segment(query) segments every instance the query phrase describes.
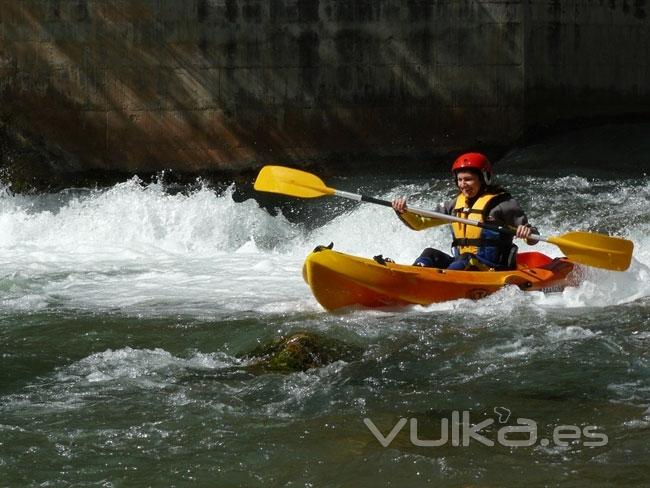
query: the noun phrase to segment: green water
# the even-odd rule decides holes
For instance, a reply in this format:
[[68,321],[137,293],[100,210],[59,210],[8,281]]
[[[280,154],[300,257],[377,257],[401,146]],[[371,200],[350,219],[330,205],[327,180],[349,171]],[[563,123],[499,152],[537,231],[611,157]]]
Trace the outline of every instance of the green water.
[[[41,313],[4,316],[2,324],[3,363],[1,444],[3,486],[91,486],[183,486],[192,482],[201,486],[424,486],[493,486],[550,485],[643,486],[648,477],[650,368],[648,349],[650,337],[647,299],[623,306],[598,309],[493,312],[385,313],[370,316],[362,311],[333,316],[316,313],[201,321],[184,318],[137,319],[116,315]],[[565,447],[487,447],[475,441],[468,446],[414,447],[406,427],[385,449],[362,422],[369,417],[386,436],[400,417],[417,418],[421,439],[439,439],[441,419],[451,419],[453,411],[469,411],[473,424],[495,415],[496,406],[538,423],[539,437],[550,437],[556,425],[594,426],[609,439],[603,447],[583,447],[584,438]],[[301,373],[253,375],[238,367],[236,353],[252,348],[259,338],[297,329],[315,330],[364,347],[364,358]],[[495,441],[498,422],[481,433]]]

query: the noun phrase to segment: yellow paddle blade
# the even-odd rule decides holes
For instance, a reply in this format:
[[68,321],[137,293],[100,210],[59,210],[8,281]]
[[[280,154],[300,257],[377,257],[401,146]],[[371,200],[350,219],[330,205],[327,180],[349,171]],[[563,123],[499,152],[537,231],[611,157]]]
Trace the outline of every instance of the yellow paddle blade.
[[314,198],[334,194],[335,190],[327,187],[321,179],[311,173],[291,168],[281,166],[267,165],[262,168],[259,173],[254,184],[254,189],[260,191],[276,193],[305,198]]
[[594,233],[576,231],[555,237],[549,237],[546,241],[556,245],[563,251],[569,260],[586,265],[612,270],[625,271],[630,266],[633,248],[633,242],[625,239]]

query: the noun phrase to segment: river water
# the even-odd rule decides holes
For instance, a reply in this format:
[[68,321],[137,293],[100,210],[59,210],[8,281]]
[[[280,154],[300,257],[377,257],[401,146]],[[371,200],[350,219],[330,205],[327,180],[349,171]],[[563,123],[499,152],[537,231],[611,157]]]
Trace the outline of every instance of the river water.
[[[399,486],[647,486],[650,475],[650,177],[638,169],[593,173],[582,167],[525,168],[519,153],[501,166],[500,182],[511,190],[544,236],[575,230],[606,232],[633,240],[636,247],[631,270],[621,273],[590,269],[581,286],[550,295],[509,288],[478,302],[465,300],[397,310],[348,310],[328,314],[317,304],[301,277],[302,260],[313,247],[333,241],[337,250],[368,257],[379,253],[409,263],[424,246],[449,244],[449,229],[439,228],[417,233],[404,227],[388,208],[331,199],[301,201],[275,195],[252,199],[250,189],[231,186],[217,190],[204,184],[183,192],[134,178],[103,190],[73,189],[52,195],[17,196],[2,188],[0,200],[0,486]],[[292,374],[252,374],[240,355],[269,340],[295,331],[309,331],[362,347],[359,359]],[[454,194],[446,172],[427,175],[358,175],[326,179],[335,188],[387,198],[405,195],[425,209]],[[558,248],[542,243],[534,248],[558,257]],[[469,434],[469,426],[483,422],[478,438]],[[525,432],[507,434],[501,429],[527,426]],[[380,442],[396,425],[394,438]],[[438,438],[440,445],[420,445]],[[514,439],[530,445],[512,446]]]

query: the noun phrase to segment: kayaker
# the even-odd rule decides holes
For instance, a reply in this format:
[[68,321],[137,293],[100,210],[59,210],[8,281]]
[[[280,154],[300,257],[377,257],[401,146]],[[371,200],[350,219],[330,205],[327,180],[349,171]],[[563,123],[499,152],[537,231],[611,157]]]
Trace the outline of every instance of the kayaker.
[[[451,169],[455,182],[459,189],[458,195],[441,206],[437,212],[478,221],[510,226],[516,229],[516,237],[524,239],[530,245],[537,244],[535,240],[529,239],[530,234],[537,234],[537,230],[529,224],[526,215],[517,202],[502,187],[492,184],[493,171],[491,163],[486,156],[480,153],[464,153],[454,161]],[[474,226],[458,223],[452,223],[453,240],[452,245],[453,257],[437,249],[426,248],[415,261],[413,265],[458,270],[499,270],[516,268],[516,258],[517,246],[513,244],[513,236]],[[408,211],[405,197],[392,200],[392,205],[401,220],[412,229],[419,230],[449,223],[444,220],[417,215]]]

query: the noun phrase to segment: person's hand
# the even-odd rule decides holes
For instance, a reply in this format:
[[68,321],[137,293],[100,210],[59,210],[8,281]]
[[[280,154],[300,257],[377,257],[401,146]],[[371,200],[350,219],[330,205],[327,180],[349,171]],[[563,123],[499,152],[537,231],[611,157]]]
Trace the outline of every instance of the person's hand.
[[392,206],[395,211],[399,213],[404,213],[407,209],[406,198],[401,197],[403,198],[399,198],[392,200]]
[[530,238],[533,228],[528,225],[519,225],[516,232],[516,237],[526,240],[527,244],[532,245],[537,243],[538,241]]

